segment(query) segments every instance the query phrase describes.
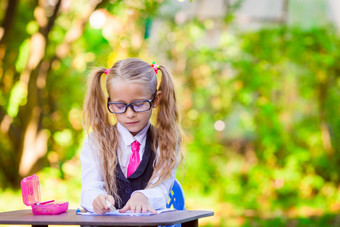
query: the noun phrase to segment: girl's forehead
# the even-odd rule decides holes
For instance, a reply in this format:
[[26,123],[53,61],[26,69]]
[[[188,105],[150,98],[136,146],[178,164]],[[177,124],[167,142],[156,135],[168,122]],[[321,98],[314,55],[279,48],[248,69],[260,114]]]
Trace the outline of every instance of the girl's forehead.
[[132,87],[136,88],[141,87],[146,87],[145,83],[141,82],[143,81],[129,80],[121,78],[115,78],[111,80],[110,81],[109,87],[113,89],[117,89],[121,87]]
[[134,81],[116,78],[116,79],[110,81],[110,83],[108,87],[108,92],[111,99],[115,99],[127,101],[135,99],[146,98],[151,98],[148,96],[151,96],[152,92],[145,84],[139,81]]

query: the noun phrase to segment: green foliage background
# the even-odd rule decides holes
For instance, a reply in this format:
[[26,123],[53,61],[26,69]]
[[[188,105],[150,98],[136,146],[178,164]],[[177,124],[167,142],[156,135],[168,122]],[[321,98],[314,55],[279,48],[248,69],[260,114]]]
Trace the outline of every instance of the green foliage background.
[[[173,15],[157,13],[166,2],[158,1],[106,1],[84,5],[83,0],[70,1],[69,5],[62,5],[49,32],[39,21],[38,11],[42,9],[47,20],[51,20],[53,6],[41,1],[17,1],[16,16],[5,37],[1,39],[0,144],[0,191],[3,202],[0,206],[1,211],[23,208],[18,184],[23,176],[19,171],[22,155],[22,146],[16,146],[24,143],[28,125],[26,118],[38,108],[40,112],[36,125],[36,141],[40,140],[40,132],[46,137],[46,151],[32,165],[27,174],[38,173],[42,186],[42,198],[70,201],[71,208],[79,207],[80,193],[80,170],[79,155],[85,135],[81,127],[82,103],[86,87],[86,76],[91,67],[98,66],[110,67],[116,60],[128,57],[137,57],[168,66],[174,74],[181,115],[181,124],[184,135],[184,162],[178,171],[177,177],[182,184],[185,192],[187,209],[207,209],[215,211],[215,217],[203,219],[201,224],[215,226],[251,226],[255,225],[296,226],[332,226],[340,222],[336,215],[340,209],[340,73],[340,37],[332,26],[304,28],[281,25],[253,31],[240,31],[233,26],[231,13],[217,20],[193,18],[182,23],[176,23]],[[40,79],[24,84],[31,56],[38,44],[33,42],[36,34],[46,34],[46,47],[40,64],[29,72],[29,82],[35,76]],[[105,13],[109,21],[104,29],[93,29],[88,22],[89,17],[94,9]],[[209,33],[219,31],[218,39],[212,42]],[[6,9],[1,11],[2,24],[5,20]],[[220,124],[225,126],[222,131],[216,130]],[[2,9],[7,5],[6,1],[1,1]],[[33,150],[29,150],[31,156],[36,155]],[[155,25],[161,21],[161,29]]]

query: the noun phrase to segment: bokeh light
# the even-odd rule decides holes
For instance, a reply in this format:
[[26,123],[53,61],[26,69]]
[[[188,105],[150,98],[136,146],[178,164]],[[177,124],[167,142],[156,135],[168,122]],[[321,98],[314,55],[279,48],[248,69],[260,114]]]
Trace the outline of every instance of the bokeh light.
[[225,128],[225,123],[221,120],[219,120],[215,122],[214,125],[215,130],[219,131],[223,131]]
[[103,28],[106,22],[106,17],[105,13],[101,10],[97,10],[93,12],[90,17],[89,21],[92,28],[98,29]]

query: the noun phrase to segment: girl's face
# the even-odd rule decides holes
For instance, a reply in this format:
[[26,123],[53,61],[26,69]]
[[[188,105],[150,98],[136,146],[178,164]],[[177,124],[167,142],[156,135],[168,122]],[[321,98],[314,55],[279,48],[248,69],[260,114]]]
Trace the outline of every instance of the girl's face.
[[[148,100],[152,99],[153,94],[148,91],[142,83],[138,82],[128,81],[120,79],[114,79],[111,84],[111,88],[109,94],[110,98],[110,102],[117,102],[122,103],[129,104],[136,101]],[[152,109],[158,105],[160,97],[160,92],[158,92],[155,98],[151,109],[144,112],[134,112],[131,107],[128,107],[125,113],[115,114],[118,122],[130,131],[130,133],[134,136],[140,132],[148,123],[152,113]]]

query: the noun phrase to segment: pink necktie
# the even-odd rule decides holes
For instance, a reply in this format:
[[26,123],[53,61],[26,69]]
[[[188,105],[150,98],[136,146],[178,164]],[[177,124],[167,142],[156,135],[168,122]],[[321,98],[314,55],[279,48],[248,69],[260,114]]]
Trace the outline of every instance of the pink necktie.
[[139,150],[139,145],[140,145],[138,141],[133,141],[135,142],[131,143],[131,147],[132,153],[130,157],[129,163],[127,171],[127,177],[134,173],[140,163]]

